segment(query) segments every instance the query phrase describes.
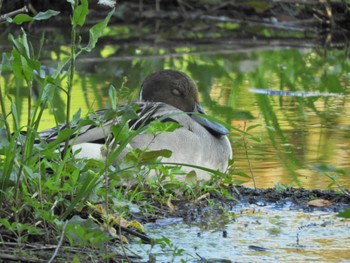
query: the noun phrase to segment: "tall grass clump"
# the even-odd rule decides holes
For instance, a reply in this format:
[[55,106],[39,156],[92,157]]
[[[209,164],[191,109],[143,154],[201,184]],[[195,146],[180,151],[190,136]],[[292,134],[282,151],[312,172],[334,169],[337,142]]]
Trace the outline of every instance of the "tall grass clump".
[[[179,127],[174,123],[163,123],[161,119],[142,126],[136,131],[129,131],[129,120],[136,117],[137,104],[128,103],[119,108],[118,101],[123,98],[130,102],[131,95],[122,88],[109,87],[109,103],[112,108],[103,114],[95,113],[83,117],[80,111],[72,112],[72,105],[77,58],[82,54],[93,50],[112,16],[114,9],[107,14],[106,18],[89,29],[89,39],[84,46],[78,31],[85,25],[89,9],[87,0],[67,0],[73,10],[70,16],[71,28],[69,54],[58,61],[56,68],[48,75],[40,59],[41,51],[45,49],[45,35],[41,39],[39,48],[33,47],[25,30],[19,27],[16,34],[9,34],[8,39],[12,47],[11,51],[3,54],[1,59],[0,78],[7,74],[12,74],[16,87],[10,90],[0,84],[0,247],[6,247],[9,256],[20,261],[29,255],[24,249],[38,244],[47,251],[42,255],[38,252],[30,255],[35,260],[52,260],[74,261],[85,260],[80,256],[62,253],[72,251],[83,251],[87,247],[96,250],[83,254],[90,259],[95,253],[104,257],[120,254],[127,257],[123,244],[125,240],[121,235],[112,232],[112,228],[119,230],[131,225],[139,232],[143,228],[137,221],[128,222],[123,218],[135,203],[147,214],[152,213],[156,202],[166,203],[171,207],[171,200],[181,184],[185,199],[200,195],[202,190],[170,179],[179,174],[184,175],[180,168],[181,164],[173,165],[159,162],[160,157],[169,157],[171,153],[166,150],[147,152],[136,149],[130,150],[121,163],[116,163],[131,140],[140,133],[149,133],[155,136],[162,132],[170,132]],[[102,127],[107,120],[116,120],[111,128],[112,137],[107,140],[112,149],[104,149],[105,160],[76,159],[70,143],[76,139],[80,129],[86,125]],[[58,132],[54,140],[43,140],[39,133],[39,125],[46,109],[50,110],[57,124]],[[20,14],[6,22],[14,25],[51,19],[60,13],[51,9],[32,16]],[[145,180],[152,169],[164,175]],[[53,110],[64,101],[64,115],[61,111]],[[214,174],[216,179],[221,177],[222,173],[205,169]],[[130,180],[137,181],[136,187],[124,183]],[[147,236],[137,234],[145,242],[151,242]],[[25,103],[20,98],[20,94],[26,94]],[[26,115],[26,121],[21,120],[24,111]],[[216,188],[206,186],[207,192]],[[102,231],[100,224],[105,226]],[[167,244],[164,240],[159,243]],[[63,118],[63,124],[59,124]]]
[[[118,154],[113,152],[106,162],[94,160],[79,160],[74,158],[69,141],[79,130],[85,124],[99,125],[104,120],[88,117],[82,117],[79,111],[73,114],[71,108],[76,59],[83,53],[92,51],[115,10],[110,11],[104,20],[90,28],[88,45],[83,46],[79,43],[78,30],[84,26],[88,11],[88,1],[69,0],[72,8],[70,54],[60,61],[50,76],[43,71],[44,66],[40,61],[40,51],[45,48],[43,36],[39,49],[33,47],[24,28],[19,29],[16,34],[9,34],[8,39],[12,46],[12,51],[2,54],[0,72],[0,76],[10,73],[14,76],[16,87],[14,92],[10,94],[8,88],[0,86],[0,155],[0,246],[6,246],[9,255],[20,260],[26,256],[23,248],[35,242],[42,244],[54,244],[57,248],[41,256],[50,261],[63,256],[57,252],[68,250],[66,243],[77,247],[92,245],[97,249],[104,249],[106,241],[120,242],[114,235],[108,235],[96,226],[97,217],[106,217],[108,211],[97,213],[98,208],[90,206],[97,215],[88,217],[74,216],[74,213],[82,213],[82,209],[86,209],[86,200],[105,203],[112,197],[110,184],[104,184],[103,175],[107,172],[111,158]],[[37,132],[45,109],[53,107],[58,94],[64,94],[66,103],[64,130],[59,131],[57,139],[49,142],[42,140]],[[21,14],[6,22],[15,25],[49,19],[59,14],[57,11],[49,10],[33,16]],[[125,130],[125,122],[112,129],[115,134]],[[120,117],[123,113],[111,110],[109,118]],[[19,98],[19,94],[26,94],[25,104]],[[21,120],[22,112],[26,112],[26,121]],[[111,87],[111,98],[116,95]],[[38,90],[37,94],[33,94],[34,87]],[[59,119],[52,110],[54,119]],[[38,252],[33,260],[40,257]],[[79,257],[71,256],[77,261]]]
[[[20,261],[30,256],[33,261],[37,260],[79,261],[94,255],[98,258],[122,254],[122,258],[127,257],[123,244],[126,238],[113,232],[112,228],[119,230],[132,224],[135,233],[142,230],[142,226],[136,221],[128,222],[122,218],[136,203],[145,214],[152,213],[156,202],[169,203],[180,183],[170,179],[165,185],[160,183],[164,178],[183,173],[180,168],[180,164],[169,167],[166,163],[160,163],[158,158],[167,157],[172,153],[166,150],[146,152],[137,149],[132,149],[121,164],[115,162],[131,140],[141,132],[148,132],[155,136],[162,132],[170,132],[177,128],[176,123],[164,123],[161,119],[141,127],[136,131],[130,131],[128,124],[130,119],[136,118],[137,105],[126,104],[119,108],[118,101],[123,97],[130,102],[131,96],[124,87],[117,89],[109,87],[109,102],[111,109],[102,114],[91,114],[83,117],[80,111],[72,112],[72,92],[74,87],[76,59],[82,54],[93,50],[113,14],[114,9],[109,12],[105,19],[89,29],[89,39],[84,47],[79,31],[85,24],[89,9],[87,0],[68,0],[73,10],[70,17],[71,29],[69,54],[58,61],[56,68],[47,74],[40,57],[42,50],[46,49],[44,35],[41,40],[38,49],[33,46],[24,28],[18,28],[15,34],[9,34],[8,39],[12,47],[11,51],[3,54],[1,60],[0,77],[13,76],[15,88],[11,89],[0,85],[0,245],[9,253],[1,255],[5,258],[14,258]],[[108,138],[112,150],[105,149],[105,160],[76,159],[70,142],[74,141],[81,128],[86,125],[103,126],[105,120],[117,120],[111,128],[112,138]],[[39,133],[39,125],[46,109],[50,110],[52,117],[56,120],[58,133],[54,140],[43,140]],[[6,21],[14,27],[25,23],[51,19],[55,16],[59,15],[59,11],[49,10],[32,16],[21,14]],[[183,183],[184,191],[189,197],[198,194],[195,189]],[[145,181],[151,170],[155,170],[164,176]],[[25,249],[34,247],[46,248],[31,254]],[[87,245],[91,252],[77,255],[68,251],[86,251]],[[136,186],[125,185],[124,180],[136,180]],[[141,234],[136,234],[145,242],[150,242],[149,238]],[[58,104],[65,111],[56,110]],[[26,121],[22,120],[23,113],[26,113]],[[19,94],[27,95],[24,100]],[[158,241],[167,247],[166,242]],[[100,224],[105,226],[102,231]],[[63,118],[63,124],[59,124]]]

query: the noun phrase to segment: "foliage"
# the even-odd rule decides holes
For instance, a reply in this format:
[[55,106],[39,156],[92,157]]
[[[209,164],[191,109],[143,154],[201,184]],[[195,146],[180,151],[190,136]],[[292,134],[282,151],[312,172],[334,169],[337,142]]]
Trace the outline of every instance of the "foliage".
[[338,169],[332,166],[333,165],[323,164],[319,164],[317,165],[310,165],[309,167],[314,170],[322,174],[331,180],[331,182],[328,186],[328,188],[332,188],[335,184],[341,192],[346,195],[350,196],[350,194],[349,190],[345,189],[339,182],[339,177],[344,177],[350,174],[349,173],[343,169]]
[[[55,243],[59,240],[73,247],[81,247],[92,246],[106,252],[106,258],[109,252],[105,248],[106,243],[125,242],[123,237],[109,231],[113,227],[108,220],[104,222],[105,230],[101,230],[100,222],[86,205],[87,201],[103,204],[104,218],[110,218],[109,215],[127,215],[135,208],[145,214],[151,214],[155,211],[153,203],[169,203],[171,199],[176,199],[176,194],[181,189],[184,199],[192,200],[204,190],[199,187],[177,181],[176,175],[185,176],[180,167],[159,162],[160,158],[172,154],[166,150],[150,152],[145,152],[138,149],[130,150],[120,163],[116,163],[132,138],[142,132],[157,136],[161,133],[174,131],[179,126],[174,123],[165,123],[158,120],[129,133],[128,120],[136,116],[136,105],[126,104],[121,108],[117,107],[119,100],[130,101],[130,92],[123,85],[118,90],[111,86],[109,90],[109,101],[112,109],[104,116],[98,119],[94,114],[82,116],[80,109],[72,115],[72,105],[77,57],[86,52],[91,52],[106,28],[114,9],[109,12],[105,19],[90,28],[88,44],[82,47],[78,39],[78,30],[85,25],[89,9],[87,0],[77,1],[70,0],[72,7],[71,28],[71,41],[69,54],[60,61],[56,67],[47,72],[47,68],[41,63],[40,55],[44,45],[44,35],[38,50],[33,47],[24,29],[16,36],[9,34],[9,40],[13,47],[11,53],[3,53],[0,75],[4,72],[12,72],[19,84],[13,94],[3,94],[0,86],[0,102],[2,111],[0,117],[0,167],[1,171],[0,182],[0,227],[12,233],[8,240],[19,245],[34,242],[43,236],[45,243]],[[117,120],[111,129],[115,141],[113,150],[105,150],[106,160],[88,160],[75,158],[77,152],[73,152],[69,141],[84,125],[92,123],[98,127],[111,118]],[[39,128],[44,112],[49,107],[57,123],[64,121],[65,129],[59,130],[56,140],[48,142],[39,137]],[[8,19],[8,23],[20,24],[47,19],[60,13],[49,9],[32,17],[28,15],[18,15],[12,19]],[[169,239],[164,238],[159,242],[166,251],[173,251],[173,258],[182,255],[182,250],[173,247]],[[146,181],[147,175],[154,172],[164,175]],[[26,93],[26,108],[16,94]],[[25,126],[21,119],[22,111],[27,113]],[[7,97],[11,103],[10,111],[7,113],[6,101]],[[122,246],[117,245],[120,254],[125,254]],[[223,174],[208,169],[218,177]],[[136,185],[128,183],[137,181]],[[86,217],[86,209],[90,216]],[[50,260],[57,256],[55,253]]]
[[[27,96],[27,122],[23,127],[20,117],[22,106],[17,100],[16,96],[10,97],[11,105],[11,111],[6,113],[5,98],[0,86],[1,119],[0,128],[1,143],[0,147],[1,155],[0,162],[1,166],[0,189],[1,217],[0,226],[11,232],[13,236],[6,240],[20,244],[34,241],[37,237],[42,236],[46,243],[54,243],[62,232],[72,246],[99,246],[102,250],[106,242],[115,238],[105,234],[95,222],[90,219],[77,216],[70,218],[72,211],[80,211],[84,208],[86,199],[105,200],[105,205],[112,196],[111,191],[105,193],[98,191],[103,183],[102,171],[107,172],[108,167],[102,161],[86,160],[76,160],[67,139],[85,124],[92,121],[87,117],[81,118],[79,110],[72,118],[70,114],[75,67],[75,59],[83,52],[90,52],[94,47],[115,10],[110,11],[104,20],[91,28],[90,33],[89,44],[85,47],[77,49],[76,37],[78,28],[84,25],[88,10],[88,0],[83,0],[79,5],[79,1],[71,1],[73,13],[72,18],[72,38],[70,54],[60,62],[55,70],[48,75],[42,70],[43,66],[40,62],[40,52],[42,45],[36,53],[24,30],[17,36],[9,35],[9,40],[13,46],[12,53],[3,54],[0,73],[12,70],[18,82],[24,84],[17,87],[16,93],[26,92]],[[45,107],[54,108],[54,99],[60,91],[67,95],[66,116],[66,123],[67,129],[60,131],[55,141],[49,143],[42,140],[38,135],[38,130]],[[12,20],[7,21],[17,24],[38,20],[44,20],[58,14],[58,12],[50,10],[32,17],[25,15],[18,15]],[[62,85],[61,80],[67,78],[67,86]],[[38,92],[35,97],[33,93],[34,85]],[[10,126],[10,122],[14,124],[13,131]],[[68,71],[62,71],[68,65]],[[54,114],[55,118],[60,118]],[[62,153],[62,144],[64,148]]]
[[[11,52],[3,53],[0,74],[11,71],[15,77],[7,79],[6,83],[13,82],[15,87],[4,94],[0,86],[0,170],[0,227],[12,233],[11,241],[20,244],[32,242],[43,236],[47,243],[56,243],[61,236],[72,246],[92,246],[102,249],[107,242],[116,243],[120,253],[125,253],[118,242],[123,242],[122,236],[114,235],[101,230],[95,217],[82,217],[86,211],[86,201],[103,204],[107,214],[127,217],[132,213],[141,213],[146,216],[155,213],[157,204],[165,204],[171,209],[173,200],[177,200],[180,194],[184,200],[191,201],[210,192],[231,200],[232,196],[226,189],[217,186],[237,184],[254,177],[254,167],[249,162],[250,176],[241,171],[232,170],[226,175],[213,171],[213,181],[201,187],[176,181],[176,176],[186,176],[191,181],[193,174],[184,174],[180,167],[158,162],[160,158],[172,154],[167,151],[144,152],[138,149],[129,152],[120,164],[115,163],[131,139],[140,132],[146,132],[156,136],[162,132],[169,132],[177,127],[173,124],[157,122],[129,134],[127,120],[134,117],[136,108],[130,106],[120,111],[118,102],[129,101],[133,94],[123,85],[137,86],[141,79],[152,71],[171,67],[186,68],[194,79],[202,79],[199,88],[205,90],[203,100],[211,112],[220,109],[221,118],[231,123],[232,119],[245,120],[244,131],[236,128],[233,136],[236,150],[239,143],[243,143],[244,153],[239,155],[252,160],[250,149],[270,140],[276,154],[296,182],[300,183],[296,171],[301,165],[295,154],[295,150],[285,131],[281,127],[279,112],[275,107],[277,100],[281,108],[287,103],[296,106],[301,118],[305,118],[305,112],[310,111],[324,120],[329,113],[316,108],[321,97],[300,98],[294,96],[288,101],[257,94],[256,101],[262,114],[268,134],[267,138],[260,137],[259,128],[263,125],[255,123],[248,104],[256,103],[242,98],[242,89],[249,87],[267,87],[272,86],[296,92],[318,90],[338,94],[345,94],[344,84],[349,82],[347,75],[349,68],[348,61],[336,66],[337,55],[329,54],[327,60],[312,53],[304,58],[298,51],[290,50],[280,56],[273,52],[255,53],[242,59],[254,61],[259,54],[260,66],[245,74],[232,62],[240,58],[241,54],[231,54],[206,56],[201,59],[191,53],[191,48],[173,48],[177,52],[184,54],[180,59],[170,55],[168,59],[157,59],[166,52],[163,48],[151,49],[140,46],[133,48],[126,47],[124,51],[135,58],[131,61],[121,61],[117,70],[107,59],[102,61],[104,70],[95,80],[83,75],[77,78],[75,63],[77,57],[93,50],[99,38],[108,30],[117,35],[125,33],[123,28],[107,28],[108,21],[114,15],[112,10],[103,21],[89,28],[89,38],[85,46],[78,33],[84,27],[88,17],[88,1],[72,1],[72,31],[70,48],[53,52],[58,58],[59,64],[48,74],[40,59],[45,50],[45,35],[41,40],[39,49],[33,48],[25,29],[18,35],[8,35],[12,48]],[[80,109],[73,114],[72,103],[75,84],[80,81],[95,92],[93,98],[83,97],[90,110],[93,104],[102,107],[101,93],[98,89],[100,83],[119,74],[124,75],[130,70],[137,77],[128,79],[111,79],[121,87],[117,89],[112,86],[108,89],[108,98],[111,109],[109,118],[118,118],[122,120],[112,127],[112,133],[119,143],[113,151],[106,151],[106,161],[76,159],[67,140],[86,123],[102,124],[106,119],[92,119],[91,115],[83,117]],[[38,133],[45,110],[49,110],[57,123],[66,122],[67,129],[60,131],[57,140],[49,143],[39,139]],[[34,22],[58,15],[57,11],[49,10],[34,16],[20,15],[7,22],[20,25],[29,22]],[[319,166],[317,170],[332,180],[331,188],[334,184],[347,194],[337,180],[345,171]],[[232,89],[223,88],[218,96],[227,99],[229,107],[216,104],[207,94],[215,93],[214,87],[219,81]],[[184,254],[165,237],[155,241],[173,254],[173,258]],[[118,56],[121,47],[110,46],[101,52],[101,56]],[[156,177],[146,181],[147,175],[154,172],[163,173],[163,177]],[[140,53],[156,58],[147,63],[139,57]],[[219,24],[233,30],[238,26],[234,24]],[[297,130],[293,121],[286,115],[289,125]],[[348,217],[348,210],[339,215]],[[331,104],[332,100],[324,99],[325,103]],[[128,183],[137,181],[136,187]],[[317,65],[327,63],[322,69]],[[107,221],[105,230],[111,228]],[[247,110],[232,110],[240,107]],[[23,122],[23,112],[27,115]],[[271,158],[267,153],[263,158]],[[62,144],[65,148],[62,155]]]

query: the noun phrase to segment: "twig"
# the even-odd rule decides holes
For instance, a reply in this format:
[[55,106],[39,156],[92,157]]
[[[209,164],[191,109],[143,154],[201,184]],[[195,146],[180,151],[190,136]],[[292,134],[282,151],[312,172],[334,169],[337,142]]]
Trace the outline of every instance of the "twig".
[[52,263],[55,258],[56,257],[59,250],[62,245],[63,242],[65,229],[69,221],[67,220],[63,226],[63,227],[60,239],[58,244],[54,252],[54,253],[48,262],[48,263]]
[[0,22],[2,21],[6,21],[7,18],[12,17],[18,14],[22,13],[26,13],[28,12],[28,8],[25,6],[17,10],[15,10],[6,14],[1,15],[0,18]]
[[[8,254],[0,253],[0,259],[5,260],[6,260],[7,263],[7,260],[23,262],[31,262],[35,263],[46,262],[45,260],[41,260],[36,258],[31,258],[27,256],[21,256]],[[4,260],[3,262],[5,262]]]

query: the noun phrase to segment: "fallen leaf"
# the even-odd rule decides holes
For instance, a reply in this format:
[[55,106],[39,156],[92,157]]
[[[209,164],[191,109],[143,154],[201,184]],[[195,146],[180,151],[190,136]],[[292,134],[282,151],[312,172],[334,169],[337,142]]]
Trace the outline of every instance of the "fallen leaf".
[[322,199],[314,199],[316,200],[312,200],[307,203],[308,206],[322,207],[325,206],[332,206],[332,203],[330,201]]
[[167,205],[171,211],[175,211],[175,206],[172,204],[170,196],[167,201]]

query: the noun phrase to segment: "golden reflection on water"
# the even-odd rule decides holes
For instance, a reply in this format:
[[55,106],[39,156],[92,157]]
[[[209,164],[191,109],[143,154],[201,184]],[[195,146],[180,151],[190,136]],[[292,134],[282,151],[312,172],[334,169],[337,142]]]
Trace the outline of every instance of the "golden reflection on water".
[[[317,110],[324,112],[326,114],[332,113],[326,121],[318,116],[313,112],[309,111],[304,112],[305,120],[298,120],[298,116],[295,112],[294,106],[281,108],[279,105],[275,104],[276,111],[279,116],[279,124],[291,146],[292,152],[299,163],[293,168],[299,181],[300,185],[306,188],[327,188],[332,181],[325,176],[310,169],[308,165],[325,163],[350,172],[350,137],[348,132],[350,111],[350,106],[343,107],[350,104],[350,98],[348,95],[344,100],[332,99],[332,105],[326,105],[322,101],[315,103]],[[284,167],[283,160],[283,153],[281,149],[276,149],[271,142],[266,133],[265,121],[260,115],[257,109],[251,111],[256,119],[247,123],[247,126],[258,124],[262,126],[248,132],[255,136],[261,138],[261,143],[251,142],[247,136],[248,144],[247,148],[248,156],[254,175],[258,187],[272,187],[277,183],[288,185],[298,186],[291,176],[289,170]],[[232,142],[236,168],[252,176],[250,172],[249,165],[245,152],[244,142]],[[339,177],[339,182],[346,187],[350,188],[350,181],[347,176]],[[244,127],[244,121],[233,121],[232,126],[240,128]],[[253,187],[252,180],[245,184]],[[290,125],[292,120],[293,126]],[[288,115],[288,119],[284,117]]]

